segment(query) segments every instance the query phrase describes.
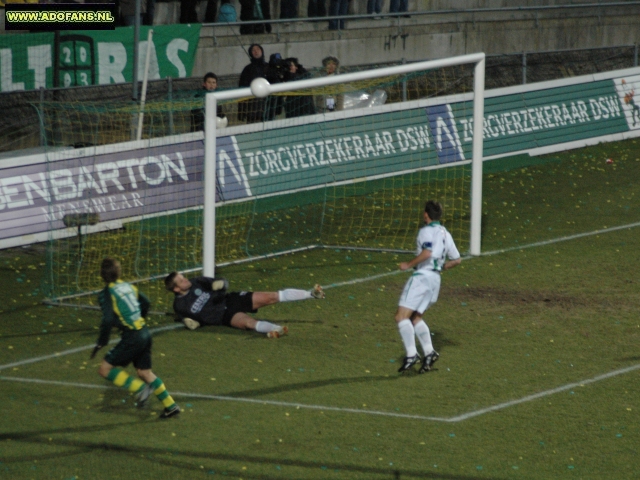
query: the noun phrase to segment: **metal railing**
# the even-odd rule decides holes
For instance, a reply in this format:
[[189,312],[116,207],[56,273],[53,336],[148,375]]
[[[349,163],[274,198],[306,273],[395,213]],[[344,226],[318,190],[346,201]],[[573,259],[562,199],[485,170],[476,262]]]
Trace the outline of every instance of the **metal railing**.
[[[226,27],[237,27],[245,25],[261,25],[265,24],[286,25],[295,23],[310,24],[340,20],[348,21],[380,19],[392,19],[399,25],[404,22],[408,24],[408,18],[417,17],[455,16],[463,14],[472,16],[479,15],[501,13],[532,13],[537,15],[542,12],[551,12],[563,10],[576,11],[591,14],[594,10],[601,16],[607,16],[603,9],[609,9],[613,7],[634,8],[640,15],[640,1],[633,1],[623,2],[617,1],[615,2],[608,2],[535,6],[488,8],[453,9],[441,10],[427,10],[385,13],[338,15],[332,15],[320,17],[302,17],[278,19],[268,19],[219,23],[213,22],[202,23],[202,26],[215,28]],[[474,18],[474,22],[481,19]],[[532,17],[536,20],[540,17]],[[341,30],[338,22],[338,30]]]

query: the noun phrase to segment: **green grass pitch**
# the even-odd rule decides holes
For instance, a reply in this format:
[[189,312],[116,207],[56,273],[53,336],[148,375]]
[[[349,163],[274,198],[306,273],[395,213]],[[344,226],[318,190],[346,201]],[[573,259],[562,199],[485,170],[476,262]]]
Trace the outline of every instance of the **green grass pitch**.
[[[291,335],[277,340],[225,328],[181,329],[166,328],[154,335],[154,368],[184,411],[178,418],[159,421],[160,403],[152,398],[148,409],[135,409],[132,397],[97,376],[98,359],[89,361],[89,352],[97,337],[98,311],[45,306],[40,286],[45,249],[34,247],[0,251],[0,405],[0,479],[190,479],[197,478],[276,479],[634,479],[639,477],[640,333],[638,275],[640,256],[638,179],[640,175],[640,142],[630,140],[557,154],[526,166],[484,172],[483,256],[465,259],[460,267],[444,274],[440,301],[425,315],[441,359],[427,375],[395,373],[404,354],[393,316],[407,273],[397,273],[397,264],[407,257],[394,254],[322,249],[221,269],[234,290],[275,290],[286,287],[310,288],[315,282],[326,286],[327,300],[282,304],[262,309],[258,317],[288,325]],[[150,319],[151,328],[172,327],[169,317],[158,315]]]

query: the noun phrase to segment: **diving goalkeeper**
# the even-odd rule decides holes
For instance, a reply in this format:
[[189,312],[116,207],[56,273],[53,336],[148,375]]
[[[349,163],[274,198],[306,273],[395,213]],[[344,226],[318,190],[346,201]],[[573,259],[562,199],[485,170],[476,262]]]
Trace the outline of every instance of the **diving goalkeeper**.
[[254,330],[259,333],[265,334],[268,338],[277,338],[288,333],[288,328],[267,321],[254,319],[248,313],[256,313],[259,308],[277,303],[310,299],[322,299],[326,297],[321,285],[316,285],[310,291],[298,289],[286,289],[276,292],[227,292],[228,284],[226,279],[221,278],[199,277],[188,279],[178,272],[172,272],[165,279],[165,286],[167,290],[175,294],[173,309],[177,316],[176,321],[182,321],[189,330],[194,330],[204,325],[226,326],[244,330]]

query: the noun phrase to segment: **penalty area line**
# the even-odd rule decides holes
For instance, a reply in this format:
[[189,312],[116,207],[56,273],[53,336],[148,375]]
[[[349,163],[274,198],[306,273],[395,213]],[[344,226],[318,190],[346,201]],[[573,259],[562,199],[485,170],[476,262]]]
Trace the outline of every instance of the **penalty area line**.
[[557,238],[538,242],[491,251],[485,253],[481,253],[481,256],[490,256],[504,253],[517,250],[545,246],[566,241],[569,241],[586,237],[603,234],[614,232],[616,231],[640,227],[640,222],[636,222],[630,224],[596,230]]
[[[445,418],[431,417],[427,416],[370,410],[366,410],[318,405],[312,405],[288,402],[250,398],[191,393],[171,391],[172,397],[235,402],[256,404],[305,409],[363,414],[419,420],[426,420],[444,422],[449,420]],[[104,385],[87,384],[75,382],[69,382],[28,378],[0,376],[0,381],[8,381],[72,387],[80,388],[121,390],[120,388]]]
[[[330,411],[341,413],[361,414],[388,417],[449,423],[460,422],[489,413],[504,409],[576,388],[581,387],[640,369],[640,363],[577,382],[570,383],[565,385],[513,400],[448,418],[380,411],[307,404],[250,398],[203,394],[179,392],[171,392],[172,396],[179,398],[189,398],[246,403],[313,410]],[[0,381],[9,381],[96,389],[116,389],[115,387],[71,382],[0,376]]]
[[511,407],[520,404],[535,400],[558,393],[604,380],[640,369],[640,363],[632,366],[617,370],[581,381],[568,384],[552,389],[544,391],[517,399],[474,411],[447,419],[450,422],[458,422],[495,411]]

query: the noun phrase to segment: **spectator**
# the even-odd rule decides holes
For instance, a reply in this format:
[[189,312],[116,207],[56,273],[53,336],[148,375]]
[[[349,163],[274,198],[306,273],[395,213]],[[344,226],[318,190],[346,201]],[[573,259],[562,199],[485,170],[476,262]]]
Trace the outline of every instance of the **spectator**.
[[407,12],[408,10],[408,0],[390,0],[390,13],[394,13]]
[[[256,78],[267,78],[268,69],[269,67],[264,58],[264,49],[258,44],[252,44],[249,48],[250,63],[241,71],[239,83],[239,87],[249,87],[252,81]],[[265,105],[265,99],[261,98],[255,98],[243,101],[238,103],[238,121],[249,123],[255,123],[263,120]]]
[[[287,65],[282,58],[280,53],[271,54],[266,73],[266,79],[271,84],[281,83],[285,80],[285,76],[287,72]],[[274,120],[276,116],[280,115],[283,109],[284,97],[280,95],[270,95],[264,99],[265,106],[263,118],[264,121]]]
[[[367,3],[367,13],[370,14],[374,14],[378,15],[381,13],[382,9],[383,0],[368,0]],[[377,15],[376,19],[381,19]],[[392,2],[395,0],[391,0]]]
[[325,69],[325,75],[329,76],[334,75],[339,73],[339,68],[340,62],[336,57],[332,56],[326,56],[322,61],[323,66]]
[[297,18],[298,16],[298,0],[281,0],[280,7],[280,19]]
[[[203,79],[202,90],[195,95],[195,98],[204,100],[205,93],[216,91],[218,84],[218,78],[213,72],[208,72]],[[204,108],[199,108],[191,110],[191,132],[203,131],[205,126],[205,112]],[[228,121],[225,115],[222,111],[222,107],[218,103],[217,108],[217,124],[218,128],[223,128],[227,126]]]
[[[269,20],[271,19],[270,8],[270,4],[269,0],[240,0],[241,9],[240,16],[240,21]],[[240,34],[254,34],[271,33],[271,25],[268,23],[260,24],[240,25]]]
[[[347,15],[349,6],[349,0],[330,0],[329,15],[332,16],[340,16]],[[344,19],[338,20],[329,20],[329,30],[343,30],[345,26]]]
[[220,23],[233,23],[237,21],[237,13],[235,8],[232,4],[232,0],[221,0],[221,4],[217,22]]
[[326,17],[327,15],[326,4],[326,0],[309,0],[307,12],[308,17]]
[[[343,109],[344,101],[344,95],[328,94],[318,97],[318,111],[327,113]],[[339,74],[339,68],[340,62],[335,56],[328,56],[322,60],[323,67],[325,68],[325,75],[330,76]],[[333,86],[331,87],[324,87],[333,91],[338,90],[339,86]]]
[[[312,95],[294,95],[285,97],[284,102],[285,118],[291,118],[306,115],[312,115],[316,113]],[[310,78],[310,73],[299,63],[297,58],[292,57],[285,59],[287,70],[285,77],[285,81],[295,81]]]
[[207,0],[207,2],[204,21],[206,22],[204,23],[212,23],[216,21],[216,15],[218,7],[218,1],[216,0]]
[[149,26],[153,25],[154,18],[155,12],[155,8],[156,0],[146,0],[146,11],[144,15],[143,22],[144,20],[144,25],[149,25]]
[[183,24],[198,23],[198,19],[196,10],[197,0],[181,0],[180,23]]

